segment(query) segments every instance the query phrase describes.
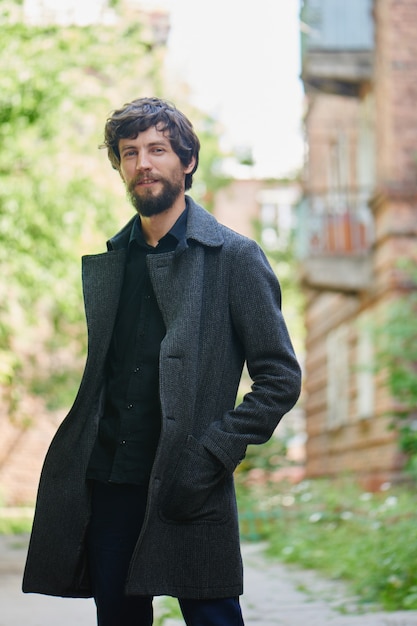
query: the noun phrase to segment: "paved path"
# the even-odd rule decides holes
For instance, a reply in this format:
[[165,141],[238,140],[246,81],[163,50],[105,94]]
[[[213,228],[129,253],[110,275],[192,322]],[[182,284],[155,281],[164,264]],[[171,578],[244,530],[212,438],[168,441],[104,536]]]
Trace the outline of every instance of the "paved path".
[[354,601],[348,597],[344,585],[319,578],[314,572],[294,569],[265,559],[258,544],[244,546],[246,591],[242,599],[242,606],[244,611],[246,626],[417,626],[417,611],[386,613],[381,612],[375,613],[357,614]]
[[[246,592],[241,601],[247,626],[417,626],[417,611],[388,613],[345,614],[340,611],[341,606],[346,611],[352,604],[346,596],[343,586],[320,579],[314,573],[296,570],[265,559],[262,554],[262,545],[253,544],[243,546]],[[0,626],[95,626],[95,609],[92,600],[65,599],[21,593],[20,588],[27,543],[27,537],[0,537]],[[182,622],[175,620],[167,620],[164,626],[180,626]]]

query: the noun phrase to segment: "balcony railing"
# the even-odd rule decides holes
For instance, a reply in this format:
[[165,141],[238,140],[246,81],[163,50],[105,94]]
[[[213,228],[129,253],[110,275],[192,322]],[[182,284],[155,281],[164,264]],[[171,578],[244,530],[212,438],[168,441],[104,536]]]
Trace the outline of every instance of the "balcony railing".
[[370,251],[374,237],[372,214],[366,203],[370,192],[349,189],[344,191],[338,190],[306,195],[298,206],[298,215],[296,233],[296,247],[297,255],[300,260],[300,277],[303,283],[315,289],[337,291],[354,292],[369,289],[372,283],[372,262]]
[[369,191],[348,189],[344,190],[336,189],[304,196],[298,207],[297,244],[297,253],[300,258],[315,256],[335,256],[364,255],[368,252],[373,241],[373,221],[371,212],[367,204],[369,196]]

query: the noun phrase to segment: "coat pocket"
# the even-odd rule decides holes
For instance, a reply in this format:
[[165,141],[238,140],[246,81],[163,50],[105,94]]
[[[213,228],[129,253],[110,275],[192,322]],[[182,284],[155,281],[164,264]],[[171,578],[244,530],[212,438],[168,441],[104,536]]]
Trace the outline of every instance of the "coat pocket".
[[186,446],[180,457],[173,476],[162,500],[161,515],[166,521],[195,523],[214,522],[221,522],[229,515],[230,505],[228,494],[228,474],[225,467],[193,437],[189,435]]

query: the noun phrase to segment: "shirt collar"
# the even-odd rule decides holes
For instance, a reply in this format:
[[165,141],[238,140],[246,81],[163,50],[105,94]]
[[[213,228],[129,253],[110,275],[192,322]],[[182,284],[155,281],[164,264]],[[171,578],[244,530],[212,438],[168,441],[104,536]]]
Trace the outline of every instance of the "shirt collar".
[[[186,195],[185,198],[188,211],[186,231],[185,237],[175,250],[176,255],[180,255],[188,246],[188,242],[193,241],[209,247],[221,247],[224,243],[224,228],[220,226],[216,219],[206,210],[195,202],[190,196]],[[108,251],[116,251],[125,248],[128,246],[134,224],[137,217],[135,214],[122,229],[107,242],[107,247]]]
[[[171,236],[175,238],[178,244],[181,244],[181,247],[187,247],[186,240],[186,232],[188,212],[188,205],[168,232],[160,241],[164,241],[165,237]],[[148,247],[142,231],[140,216],[138,214],[134,220],[133,227],[131,231],[129,242],[129,247],[134,241],[142,247]]]

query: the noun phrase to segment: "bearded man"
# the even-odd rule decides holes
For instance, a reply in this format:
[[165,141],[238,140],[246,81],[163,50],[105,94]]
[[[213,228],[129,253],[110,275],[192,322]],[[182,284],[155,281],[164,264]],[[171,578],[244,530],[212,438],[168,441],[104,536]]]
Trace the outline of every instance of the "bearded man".
[[[51,444],[43,468],[24,579],[23,591],[71,597],[95,597],[98,626],[150,626],[153,622],[153,596],[166,595],[177,597],[187,626],[243,626],[239,597],[244,590],[233,474],[250,444],[261,444],[270,438],[282,416],[294,406],[300,392],[300,371],[281,311],[280,285],[258,244],[219,224],[214,217],[185,194],[197,169],[200,145],[191,123],[174,105],[156,98],[140,98],[115,111],[105,124],[105,143],[112,166],[119,172],[137,214],[108,243],[108,252],[83,258],[83,285],[89,343],[87,362],[77,398]],[[244,362],[253,381],[251,391],[235,406]]]

